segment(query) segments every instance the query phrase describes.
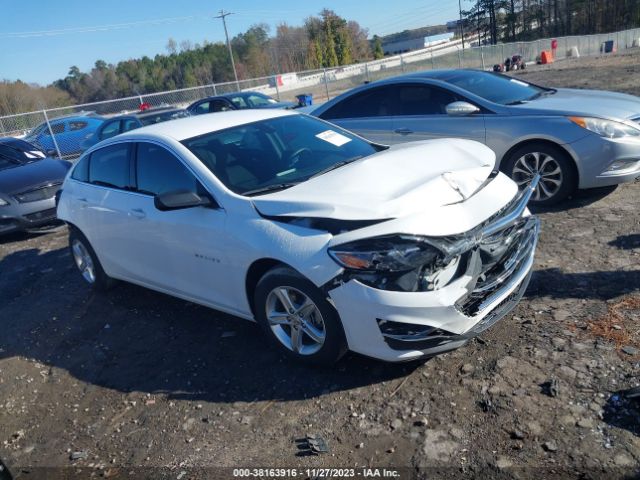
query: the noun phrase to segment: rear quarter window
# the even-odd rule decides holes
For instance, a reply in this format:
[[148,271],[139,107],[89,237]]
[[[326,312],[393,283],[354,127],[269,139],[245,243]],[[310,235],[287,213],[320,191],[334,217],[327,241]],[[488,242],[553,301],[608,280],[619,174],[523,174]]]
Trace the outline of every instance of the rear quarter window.
[[[63,123],[59,123],[55,124],[51,124],[51,131],[54,135],[62,133],[65,131],[65,124]],[[43,131],[41,132],[45,135],[49,135],[51,134],[49,128],[45,127]]]
[[87,127],[88,126],[88,122],[84,121],[73,121],[69,123],[69,127],[70,131],[76,131],[81,130]]
[[89,182],[89,164],[90,156],[83,156],[78,162],[75,166],[71,174],[71,178],[78,181],[85,182]]
[[101,148],[93,152],[90,157],[89,172],[89,182],[93,184],[98,185],[122,189],[130,187],[130,170],[129,147],[129,143],[122,143]]

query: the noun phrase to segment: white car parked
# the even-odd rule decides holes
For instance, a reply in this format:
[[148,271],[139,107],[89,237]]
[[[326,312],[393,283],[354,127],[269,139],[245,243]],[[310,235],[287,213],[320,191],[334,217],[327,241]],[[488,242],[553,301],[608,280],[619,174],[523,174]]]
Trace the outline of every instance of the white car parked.
[[333,363],[349,350],[388,361],[405,361],[458,348],[508,313],[522,296],[530,276],[540,223],[525,209],[532,188],[519,193],[515,182],[493,170],[494,156],[490,149],[474,141],[446,139],[387,147],[376,145],[324,121],[289,111],[230,111],[177,120],[138,129],[102,142],[85,152],[66,179],[59,201],[58,216],[69,224],[71,253],[84,279],[99,290],[110,286],[118,278],[258,322],[276,346],[293,357],[312,363]]

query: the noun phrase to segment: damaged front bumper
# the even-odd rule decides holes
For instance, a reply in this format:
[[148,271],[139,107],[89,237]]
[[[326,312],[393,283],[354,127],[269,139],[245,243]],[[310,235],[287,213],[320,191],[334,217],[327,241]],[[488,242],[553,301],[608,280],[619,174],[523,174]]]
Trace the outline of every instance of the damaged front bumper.
[[539,231],[539,219],[529,215],[526,206],[536,184],[517,195],[506,207],[478,227],[452,240],[466,246],[460,257],[465,266],[463,273],[444,287],[431,291],[410,292],[381,290],[352,279],[329,291],[329,295],[340,315],[350,349],[361,354],[389,361],[405,361],[438,354],[458,348],[491,326],[511,311],[522,297],[529,283]]

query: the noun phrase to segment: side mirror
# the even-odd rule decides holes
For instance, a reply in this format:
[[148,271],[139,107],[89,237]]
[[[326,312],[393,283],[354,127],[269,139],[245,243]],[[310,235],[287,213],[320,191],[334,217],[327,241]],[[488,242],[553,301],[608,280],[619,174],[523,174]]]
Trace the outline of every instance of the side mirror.
[[157,209],[161,211],[166,211],[190,208],[201,206],[211,206],[213,203],[209,197],[199,195],[190,191],[172,191],[159,194],[154,197],[154,204]]
[[461,101],[457,101],[451,103],[446,106],[446,112],[448,115],[459,116],[469,115],[480,112],[479,108],[467,102]]

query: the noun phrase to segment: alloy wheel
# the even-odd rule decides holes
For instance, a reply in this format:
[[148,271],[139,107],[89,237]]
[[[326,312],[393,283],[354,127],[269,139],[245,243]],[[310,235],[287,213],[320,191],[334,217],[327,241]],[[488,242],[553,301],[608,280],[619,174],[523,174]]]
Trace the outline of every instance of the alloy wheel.
[[95,283],[96,278],[94,264],[91,256],[88,250],[82,242],[76,239],[72,244],[72,251],[74,260],[84,279],[91,284]]
[[529,152],[517,159],[514,165],[512,175],[512,179],[522,188],[529,184],[536,174],[540,174],[540,180],[532,196],[532,201],[544,201],[549,199],[556,195],[562,186],[563,178],[562,170],[557,160],[551,155],[541,152]]
[[296,354],[305,355],[311,355],[317,352],[322,348],[326,337],[326,329],[322,315],[319,309],[312,299],[299,290],[292,287],[279,286],[273,289],[268,295],[266,301],[266,316],[269,326],[277,339],[287,348]]

